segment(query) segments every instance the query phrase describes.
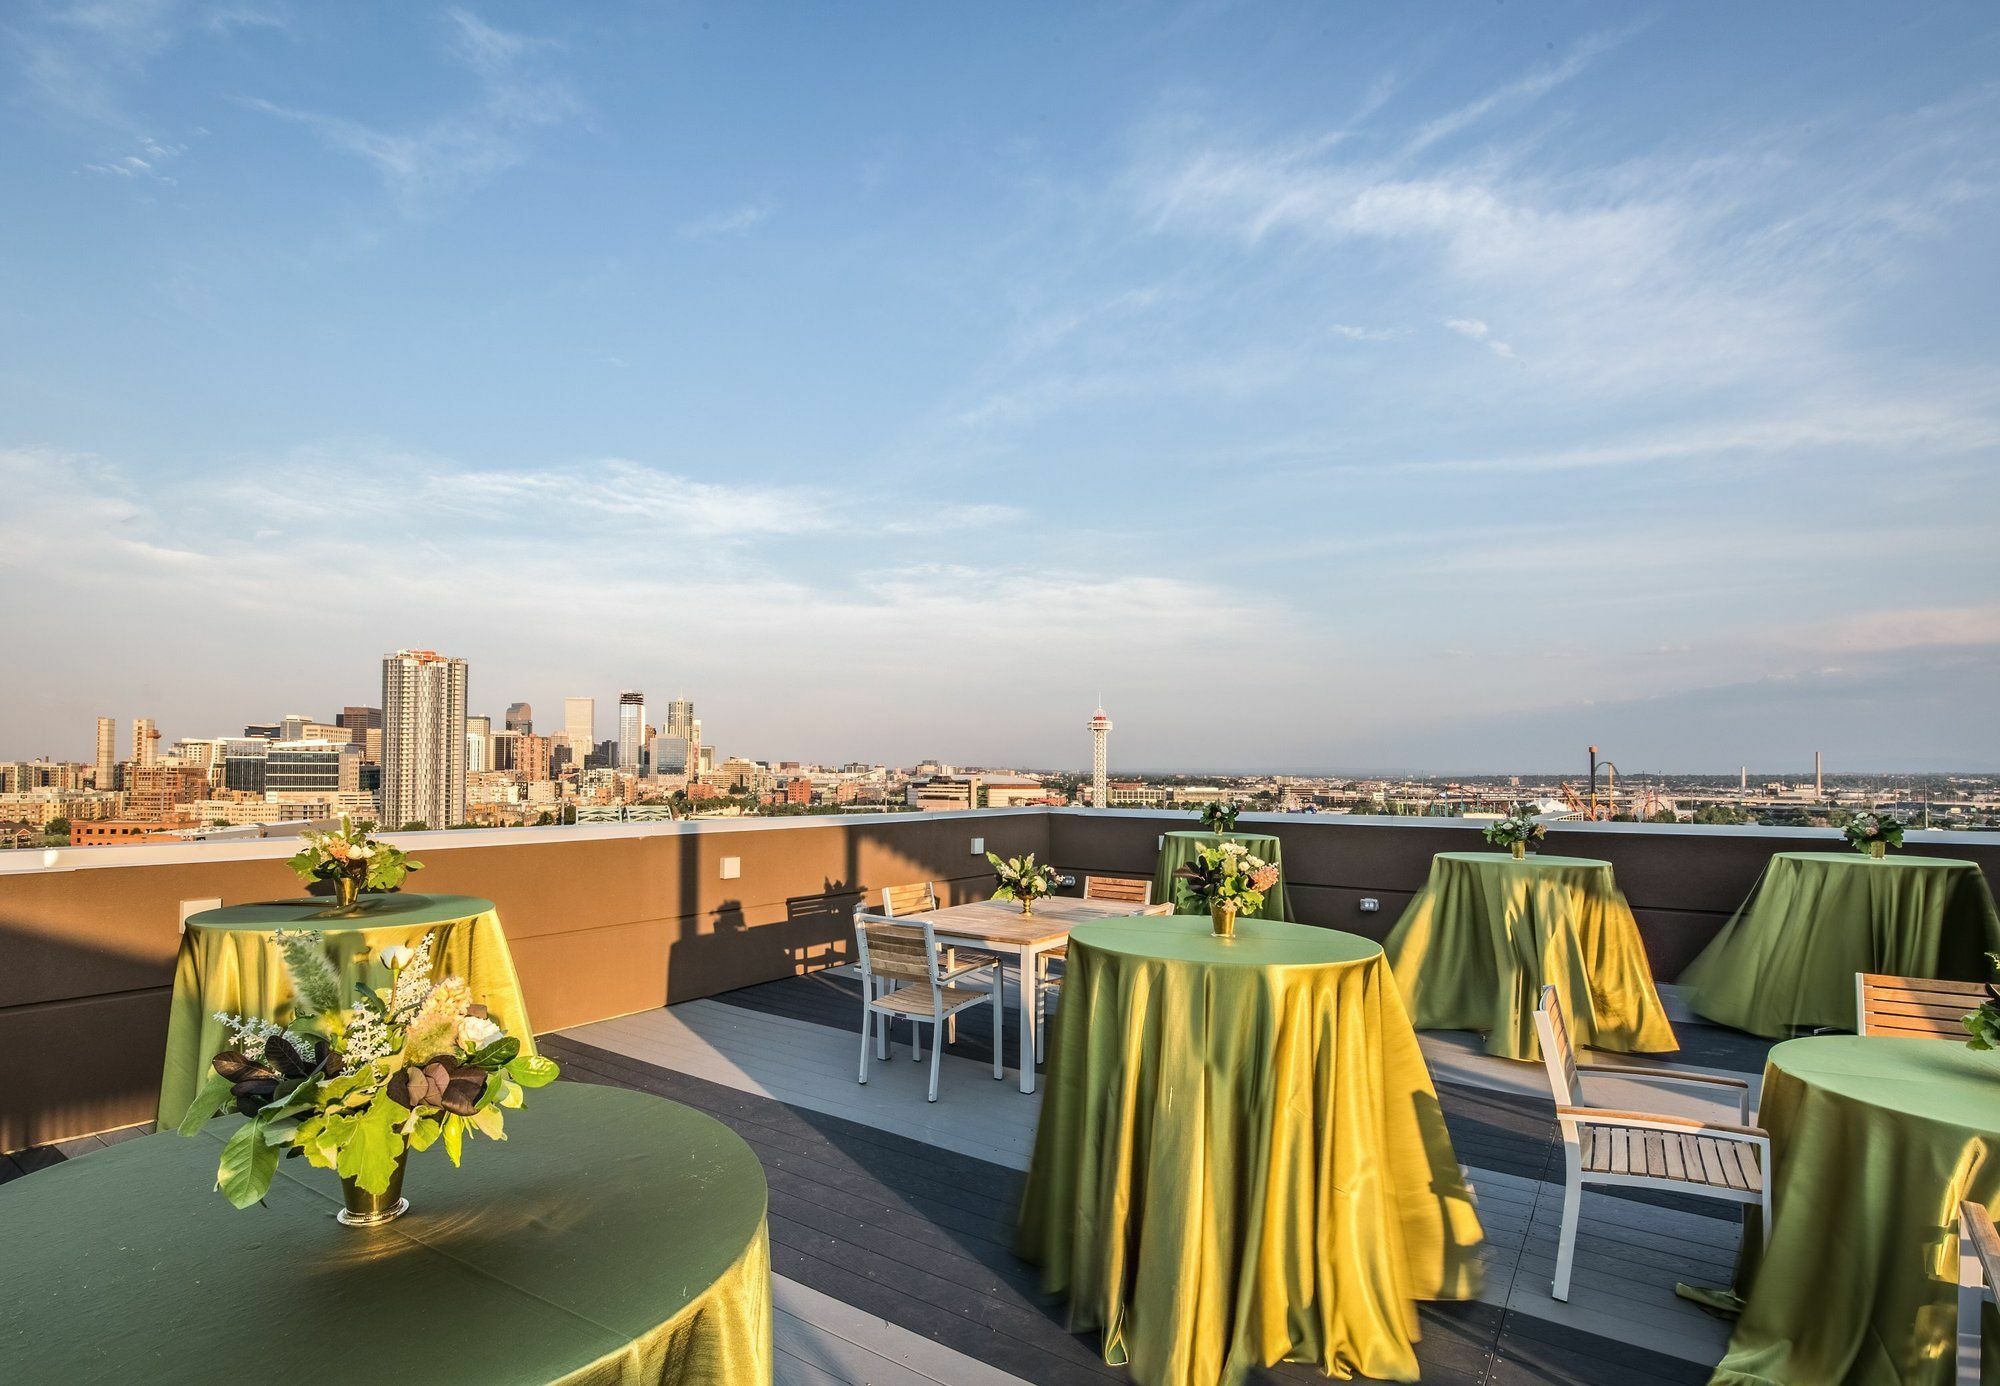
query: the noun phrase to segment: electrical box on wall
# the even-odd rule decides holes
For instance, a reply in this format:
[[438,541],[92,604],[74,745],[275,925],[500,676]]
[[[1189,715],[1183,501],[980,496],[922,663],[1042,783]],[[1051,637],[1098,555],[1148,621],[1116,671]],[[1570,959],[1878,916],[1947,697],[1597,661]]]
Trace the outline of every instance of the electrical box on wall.
[[729,856],[721,858],[720,865],[720,873],[721,879],[732,880],[740,878],[741,872],[740,857]]
[[970,838],[970,855],[981,856],[985,854],[985,840],[981,837]]

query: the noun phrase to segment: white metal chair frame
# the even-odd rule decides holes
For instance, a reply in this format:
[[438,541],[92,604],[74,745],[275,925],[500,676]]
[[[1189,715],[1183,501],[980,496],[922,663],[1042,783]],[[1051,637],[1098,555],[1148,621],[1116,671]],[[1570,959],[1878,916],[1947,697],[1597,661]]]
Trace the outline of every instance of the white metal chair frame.
[[[876,1058],[889,1058],[891,1024],[899,1016],[910,1021],[913,1060],[923,1060],[921,1024],[932,1024],[933,1036],[928,1101],[937,1102],[942,1047],[956,1037],[947,1029],[958,1012],[983,1003],[993,1007],[993,1078],[1005,1078],[1000,1040],[1003,1034],[1002,989],[995,959],[957,963],[945,956],[937,941],[932,920],[918,915],[916,924],[906,924],[856,908],[855,923],[864,1001],[858,1082],[868,1083],[871,1053],[871,1031]],[[969,991],[959,984],[983,979],[989,984],[985,990]]]
[[[1741,1079],[1621,1065],[1577,1063],[1558,990],[1547,985],[1535,1017],[1537,1033],[1555,1100],[1565,1154],[1565,1198],[1552,1293],[1558,1301],[1568,1301],[1582,1189],[1586,1184],[1657,1187],[1761,1207],[1762,1236],[1768,1245],[1772,1218],[1769,1133],[1750,1124],[1748,1085]],[[1665,1114],[1607,1109],[1588,1105],[1582,1097],[1580,1075],[1589,1073],[1655,1083],[1679,1083],[1713,1091],[1734,1089],[1741,1126]]]
[[1959,1282],[1957,1328],[1957,1386],[1978,1386],[1981,1381],[1983,1338],[1983,1308],[1987,1303],[2000,1303],[1995,1294],[2000,1290],[2000,1236],[1986,1207],[1967,1200],[1959,1208]]

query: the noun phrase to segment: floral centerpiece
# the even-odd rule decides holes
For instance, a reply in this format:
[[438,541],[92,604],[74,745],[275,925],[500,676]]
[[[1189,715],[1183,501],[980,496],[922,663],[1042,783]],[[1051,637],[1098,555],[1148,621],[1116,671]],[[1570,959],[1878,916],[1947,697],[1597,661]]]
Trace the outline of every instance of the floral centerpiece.
[[1217,937],[1232,937],[1237,913],[1254,913],[1263,906],[1265,895],[1279,880],[1279,868],[1252,853],[1242,843],[1226,842],[1198,848],[1194,858],[1174,871],[1177,905],[1206,905]]
[[1035,900],[1052,895],[1058,886],[1072,883],[1072,878],[1062,876],[1048,865],[1036,866],[1034,855],[1004,859],[989,851],[986,856],[994,869],[997,885],[992,899],[1019,901],[1024,916],[1032,915]]
[[1887,848],[1893,846],[1899,847],[1903,844],[1905,823],[1888,812],[1872,811],[1857,815],[1843,830],[1845,838],[1855,850],[1864,852],[1877,859],[1885,857]]
[[1234,832],[1240,811],[1236,805],[1219,800],[1206,803],[1199,814],[1205,830],[1218,835]]
[[1538,821],[1525,807],[1518,807],[1506,816],[1486,826],[1483,831],[1485,839],[1490,845],[1508,847],[1516,860],[1524,859],[1529,842],[1538,842],[1546,837],[1547,827]]
[[352,910],[360,890],[395,891],[411,872],[422,869],[422,863],[411,860],[404,851],[370,836],[375,825],[369,821],[353,822],[343,814],[335,830],[304,834],[305,847],[287,861],[289,866],[303,881],[332,881],[340,911]]
[[229,1137],[221,1152],[216,1186],[239,1209],[264,1199],[281,1157],[299,1157],[340,1175],[346,1205],[338,1217],[351,1226],[385,1222],[408,1208],[400,1190],[407,1157],[439,1143],[456,1167],[468,1134],[504,1140],[503,1109],[521,1107],[524,1089],[542,1086],[559,1076],[553,1060],[521,1053],[521,1039],[504,1033],[459,977],[431,978],[432,936],[427,934],[414,948],[398,944],[379,951],[392,979],[385,988],[357,987],[355,1006],[342,1007],[340,979],[317,931],[280,931],[278,944],[302,1017],[284,1026],[259,1018],[217,1013],[234,1042],[213,1058],[212,1071],[178,1127],[187,1136],[230,1107],[250,1119]]

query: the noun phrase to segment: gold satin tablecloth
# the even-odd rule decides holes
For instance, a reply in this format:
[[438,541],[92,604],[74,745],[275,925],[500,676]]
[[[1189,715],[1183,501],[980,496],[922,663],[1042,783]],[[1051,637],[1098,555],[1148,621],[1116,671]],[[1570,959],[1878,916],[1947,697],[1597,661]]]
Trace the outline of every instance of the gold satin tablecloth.
[[471,1141],[457,1170],[438,1148],[411,1158],[404,1189],[411,1211],[381,1228],[345,1228],[333,1218],[342,1203],[338,1177],[298,1160],[282,1160],[265,1204],[237,1211],[213,1188],[219,1151],[238,1121],[224,1118],[191,1139],[165,1132],[119,1144],[0,1188],[0,1382],[424,1383],[428,1386],[770,1386],[773,1352],[765,1177],[755,1154],[735,1132],[692,1108],[638,1093],[559,1080],[508,1113],[506,1142]]
[[1540,1060],[1534,1017],[1544,984],[1557,986],[1573,1038],[1581,1046],[1625,1052],[1672,1052],[1679,1048],[1656,988],[1634,916],[1614,881],[1611,863],[1594,859],[1533,855],[1522,861],[1500,852],[1437,853],[1425,888],[1412,901],[1382,946],[1417,1029],[1462,1029],[1486,1032],[1485,1052],[1501,1057]]
[[461,976],[498,1024],[521,1041],[523,1053],[535,1053],[532,1032],[505,937],[492,902],[478,897],[400,893],[364,895],[353,915],[339,915],[331,897],[312,897],[233,906],[190,916],[178,954],[157,1122],[162,1129],[176,1128],[226,1038],[217,1011],[283,1022],[293,1017],[292,988],[273,936],[278,929],[322,931],[350,1002],[356,985],[387,986],[390,974],[374,959],[379,950],[393,944],[415,945],[426,933],[434,933],[433,973]]
[[1760,1259],[1756,1211],[1750,1213],[1739,1280],[1746,1303],[1712,1386],[1948,1386],[1954,1377],[1958,1260],[1957,1209],[1967,1199],[2000,1214],[2000,1054],[1975,1052],[1949,1040],[1818,1035],[1780,1043],[1769,1051],[1757,1121],[1770,1132],[1775,1179],[1772,1238]]
[[1213,939],[1207,917],[1155,916],[1081,924],[1071,933],[1064,993],[1049,1054],[1046,1093],[1020,1220],[1021,1252],[1044,1267],[1043,1288],[1069,1297],[1071,1330],[1102,1329],[1105,1359],[1147,1386],[1205,1386],[1239,1382],[1252,1367],[1290,1360],[1330,1373],[1416,1381],[1417,1300],[1471,1298],[1478,1290],[1481,1229],[1411,1025],[1376,944],[1351,934],[1276,921],[1239,919],[1235,940]]

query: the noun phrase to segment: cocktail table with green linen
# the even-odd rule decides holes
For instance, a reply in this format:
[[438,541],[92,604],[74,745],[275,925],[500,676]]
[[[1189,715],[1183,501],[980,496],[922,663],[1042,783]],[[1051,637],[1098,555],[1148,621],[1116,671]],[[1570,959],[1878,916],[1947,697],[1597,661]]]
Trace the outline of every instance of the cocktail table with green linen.
[[292,989],[273,937],[280,930],[321,930],[350,995],[354,984],[386,985],[390,974],[374,959],[382,948],[395,944],[415,945],[426,933],[435,934],[433,969],[438,975],[460,975],[507,1033],[521,1037],[524,1052],[534,1053],[532,1034],[505,936],[491,901],[469,896],[390,893],[363,896],[351,912],[342,915],[331,898],[302,898],[236,906],[202,912],[189,917],[178,956],[157,1119],[162,1128],[177,1125],[226,1038],[217,1011],[283,1021],[291,1017]]
[[[1153,886],[1154,903],[1176,903],[1173,873],[1193,859],[1199,849],[1226,841],[1240,843],[1253,855],[1282,868],[1280,839],[1271,835],[1232,832],[1223,834],[1201,831],[1173,831],[1163,835]],[[1272,890],[1268,891],[1256,917],[1283,920],[1291,919],[1286,893],[1286,885],[1282,875]]]
[[1693,1010],[1708,1019],[1766,1037],[1782,1038],[1801,1028],[1857,1029],[1855,976],[1861,972],[1975,982],[1991,976],[1983,954],[2000,950],[2000,914],[1981,868],[1970,860],[1900,855],[1877,860],[1856,852],[1784,852],[1773,855],[1746,901],[1680,979]]
[[1775,1383],[1879,1383],[1884,1386],[1946,1385],[1953,1377],[1958,1259],[1956,1224],[1959,1202],[1969,1199],[2000,1212],[2000,1059],[1945,1040],[1822,1035],[1780,1043],[1768,1055],[1757,1120],[1770,1133],[1775,1179],[1772,1236],[1759,1262],[1757,1231],[1747,1228],[1739,1284],[1747,1299],[1725,1357],[1712,1379],[1716,1386],[1768,1386]]
[[337,1177],[298,1160],[282,1161],[264,1206],[237,1210],[213,1190],[218,1155],[236,1120],[217,1121],[192,1138],[164,1132],[97,1151],[0,1189],[0,1381],[247,1382],[277,1379],[688,1386],[771,1382],[772,1324],[764,1175],[752,1150],[728,1128],[694,1109],[638,1093],[559,1081],[508,1118],[505,1144],[480,1143],[455,1170],[438,1150],[413,1160],[405,1186],[411,1211],[381,1227],[354,1230],[334,1220],[342,1201]]
[[1253,1367],[1292,1360],[1334,1375],[1416,1380],[1417,1300],[1469,1298],[1478,1292],[1480,1228],[1425,1063],[1377,944],[1350,934],[1277,921],[1239,920],[1234,940],[1213,938],[1208,917],[1154,916],[1079,924],[1070,934],[1064,995],[1051,1045],[1040,1124],[1019,1223],[1022,1254],[1043,1265],[1043,1288],[1069,1297],[1071,1330],[1101,1329],[1104,1358],[1149,1386],[1203,1386],[1239,1382]]
[[1493,852],[1448,852],[1435,855],[1429,878],[1384,942],[1384,950],[1417,1029],[1468,1029],[1487,1033],[1486,1053],[1529,1061],[1541,1057],[1533,1020],[1544,984],[1556,985],[1574,1039],[1583,1046],[1626,1052],[1670,1052],[1679,1048],[1658,994],[1632,911],[1616,885],[1610,863],[1594,859],[1540,855],[1520,859]]

